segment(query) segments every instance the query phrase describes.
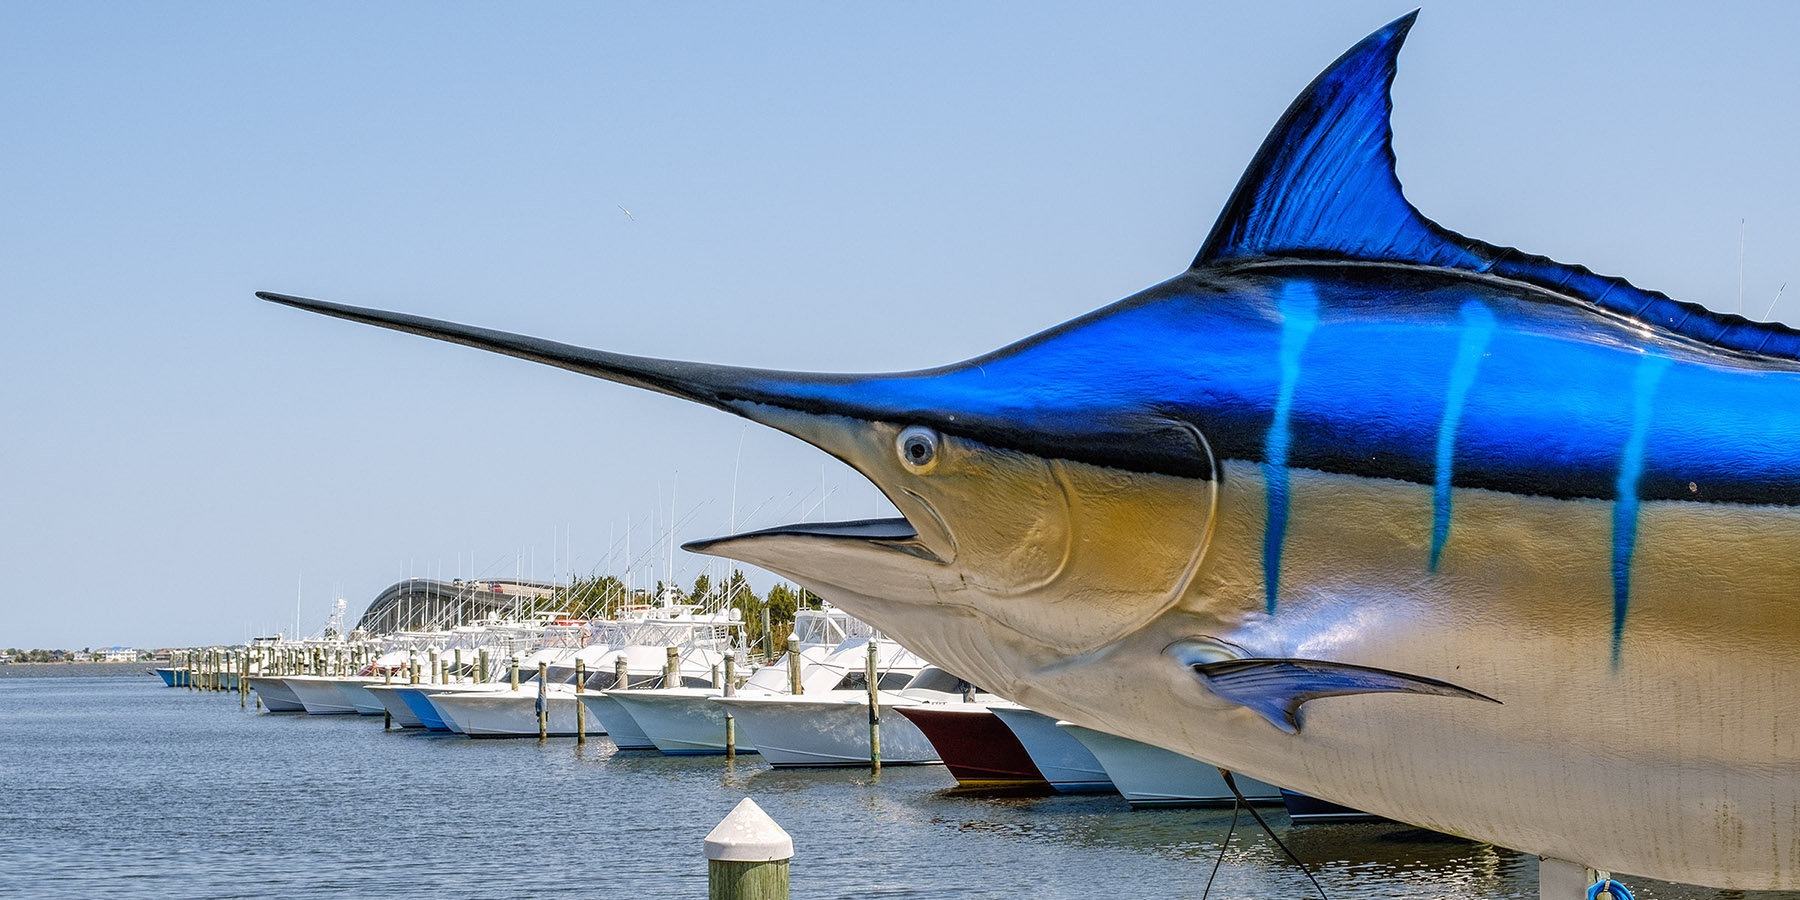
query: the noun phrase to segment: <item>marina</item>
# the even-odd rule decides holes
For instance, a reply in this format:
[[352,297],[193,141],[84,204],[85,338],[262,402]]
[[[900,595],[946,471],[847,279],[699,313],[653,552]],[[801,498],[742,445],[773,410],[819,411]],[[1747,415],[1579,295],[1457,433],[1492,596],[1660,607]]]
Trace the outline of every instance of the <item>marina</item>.
[[1310,0],[1282,13],[1223,5],[921,9],[603,7],[306,9],[25,5],[10,17],[17,314],[6,543],[17,570],[0,659],[0,898],[798,898],[1800,900],[1800,327],[1785,295],[1796,242],[1792,35],[1800,7],[1747,7],[1701,17],[1548,4],[1404,10]]
[[[702,839],[743,797],[751,797],[793,836],[792,888],[794,897],[1092,897],[1097,871],[1106,873],[1105,894],[1120,898],[1200,897],[1233,818],[1230,808],[1134,810],[1116,794],[1010,794],[962,789],[944,767],[774,769],[756,757],[680,756],[617,750],[607,738],[487,741],[419,730],[383,729],[380,719],[262,712],[240,707],[236,695],[168,688],[138,667],[135,677],[19,677],[16,665],[0,672],[0,747],[12,820],[36,824],[0,830],[0,883],[19,896],[335,897],[378,888],[387,898],[447,896],[689,898],[706,894]],[[1500,900],[1537,897],[1536,859],[1398,824],[1291,826],[1277,807],[1262,812],[1333,898],[1434,898]],[[1242,815],[1210,894],[1212,898],[1312,897],[1306,878]],[[1797,894],[1744,894],[1637,880],[1635,896],[1654,900],[1793,899]]]

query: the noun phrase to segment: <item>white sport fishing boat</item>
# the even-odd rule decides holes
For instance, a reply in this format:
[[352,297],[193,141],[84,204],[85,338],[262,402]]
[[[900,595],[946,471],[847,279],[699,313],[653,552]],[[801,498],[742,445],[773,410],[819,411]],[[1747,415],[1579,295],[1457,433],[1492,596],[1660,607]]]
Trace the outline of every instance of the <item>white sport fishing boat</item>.
[[[541,688],[536,670],[519,690],[464,691],[430,696],[431,702],[455,729],[474,737],[522,737],[539,735],[539,708],[548,710],[544,735],[567,736],[577,734],[576,704],[585,701],[588,684],[611,684],[619,657],[626,658],[628,672],[655,664],[658,676],[667,664],[668,647],[676,647],[680,680],[685,684],[710,685],[727,652],[731,652],[740,624],[736,610],[707,613],[690,604],[668,604],[636,611],[639,616],[611,624],[606,630],[606,648],[582,661],[596,669],[584,683],[581,694],[574,687],[576,651],[543,661],[545,673],[567,673],[562,683],[552,676]],[[619,711],[610,714],[588,716],[591,732],[614,734],[614,724],[622,719]]]
[[[524,648],[557,643],[546,639],[546,627],[540,623],[487,622],[456,627],[447,633],[431,631],[398,634],[394,639],[396,648],[382,658],[388,665],[382,683],[365,685],[363,689],[381,703],[395,725],[438,731],[452,730],[428,700],[429,694],[463,690],[484,690],[510,681],[510,659],[514,653]],[[489,661],[486,680],[480,676],[484,657]],[[552,629],[551,637],[569,629]]]
[[[726,708],[709,701],[726,693],[721,686],[688,686],[607,692],[654,748],[669,755],[697,755],[725,753]],[[803,692],[818,692],[838,687],[852,668],[860,674],[864,665],[862,649],[874,629],[839,609],[798,610],[792,633],[799,653]],[[756,670],[734,693],[746,695],[787,694],[790,688],[789,658],[785,654],[774,663]],[[756,752],[754,746],[740,736],[735,745],[738,752]],[[856,645],[838,654],[832,649],[853,641]]]
[[419,727],[419,720],[405,706],[383,691],[392,685],[397,676],[403,684],[410,659],[409,651],[404,649],[389,649],[381,654],[356,676],[336,678],[337,688],[359,715],[372,716],[388,714],[394,723],[404,727]]
[[[1162,748],[1059,720],[1055,726],[1067,730],[1093,754],[1124,798],[1134,807],[1212,806],[1233,804],[1237,800],[1216,766]],[[1282,803],[1278,787],[1241,775],[1233,776],[1245,799],[1257,803]]]
[[[657,608],[627,610],[639,617],[617,622],[616,647],[596,662],[577,701],[586,706],[590,728],[597,724],[620,750],[649,750],[655,746],[627,711],[612,695],[619,693],[618,670],[620,659],[624,661],[627,691],[675,687],[700,688],[711,686],[721,675],[727,654],[738,654],[741,623],[735,610],[703,615],[692,605],[668,604]],[[676,676],[671,685],[667,677],[670,647],[676,650]]]
[[349,715],[378,716],[387,712],[383,699],[370,689],[385,685],[392,677],[381,673],[405,668],[410,657],[407,650],[388,649],[354,674],[328,675],[289,675],[282,678],[284,684],[298,699],[310,715]]
[[[538,676],[540,669],[555,669],[590,647],[591,626],[561,623],[543,627],[537,636],[536,647],[530,653],[508,659],[494,665],[486,681],[474,679],[409,686],[393,692],[412,709],[427,729],[469,734],[469,723],[473,720],[479,736],[524,736],[537,734]],[[572,705],[567,716],[569,735],[575,732]],[[549,702],[546,706],[553,710],[568,704]],[[529,731],[511,732],[529,722]],[[468,699],[477,697],[489,698],[479,702]]]
[[[871,755],[868,689],[860,671],[853,676],[860,686],[798,695],[776,695],[716,697],[710,701],[728,708],[736,720],[738,733],[758,750],[768,764],[778,767],[819,767],[869,765]],[[891,642],[878,642],[878,701],[885,707],[961,699],[958,678],[928,665],[913,653]],[[941,761],[936,749],[916,725],[899,715],[881,716],[881,760],[884,765],[934,764]]]

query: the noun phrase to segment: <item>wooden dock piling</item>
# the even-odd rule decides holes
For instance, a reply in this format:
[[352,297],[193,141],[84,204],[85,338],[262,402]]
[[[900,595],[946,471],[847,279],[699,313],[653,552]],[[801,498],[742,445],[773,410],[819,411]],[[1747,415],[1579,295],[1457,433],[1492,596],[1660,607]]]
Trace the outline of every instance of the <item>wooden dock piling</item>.
[[575,705],[577,746],[584,745],[586,740],[585,717],[585,711],[586,705],[580,699],[584,691],[584,683],[586,679],[585,661],[578,658],[575,663],[575,690],[576,698]]
[[868,695],[869,715],[870,766],[872,774],[879,774],[881,766],[880,723],[878,652],[877,641],[872,637],[868,643],[865,670],[865,677]]
[[789,678],[790,694],[794,696],[800,696],[803,692],[801,669],[801,658],[798,638],[790,634],[787,641],[787,663]]
[[[381,667],[383,680],[383,685],[392,685],[392,678],[391,665]],[[385,708],[385,701],[384,704],[384,730],[391,730],[392,724],[392,710]]]
[[547,728],[549,713],[548,680],[547,662],[540,659],[537,678],[537,699],[536,706],[538,730],[538,738],[541,743],[547,739]]
[[761,610],[762,620],[762,635],[763,661],[765,665],[771,663],[774,658],[773,633],[771,627],[771,615],[770,608],[765,604]]
[[[736,752],[735,741],[735,719],[728,705],[725,709],[725,753],[728,761],[735,759]],[[724,661],[724,677],[722,689],[724,697],[735,697],[736,680],[735,675],[735,656],[728,652]]]

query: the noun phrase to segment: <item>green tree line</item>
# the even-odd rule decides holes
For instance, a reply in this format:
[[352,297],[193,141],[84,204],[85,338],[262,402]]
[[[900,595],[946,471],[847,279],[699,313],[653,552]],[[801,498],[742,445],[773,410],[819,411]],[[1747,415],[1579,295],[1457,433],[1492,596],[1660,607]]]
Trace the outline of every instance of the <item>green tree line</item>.
[[10,648],[0,652],[10,656],[14,662],[60,662],[72,656],[74,651],[59,649],[55,650],[37,649],[27,650],[16,648]]
[[[673,602],[694,604],[707,608],[720,607],[738,610],[744,625],[747,644],[754,648],[773,647],[778,653],[792,630],[797,609],[821,607],[823,601],[808,590],[784,583],[773,585],[765,598],[758,595],[741,570],[734,570],[716,585],[708,574],[700,574],[689,589],[673,588]],[[636,605],[647,605],[665,593],[666,587],[660,580],[652,590],[629,590],[621,579],[612,575],[591,575],[558,587],[554,593],[535,602],[533,612],[582,619],[617,618],[625,608]],[[769,614],[769,632],[763,630],[763,614],[765,607]]]

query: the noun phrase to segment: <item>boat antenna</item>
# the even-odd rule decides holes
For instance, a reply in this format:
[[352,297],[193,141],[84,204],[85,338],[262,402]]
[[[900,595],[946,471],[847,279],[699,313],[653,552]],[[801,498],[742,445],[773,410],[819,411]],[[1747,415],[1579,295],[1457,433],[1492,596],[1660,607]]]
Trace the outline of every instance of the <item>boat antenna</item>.
[[1785,281],[1780,287],[1771,303],[1762,318],[1763,321],[1768,321],[1785,288]]

